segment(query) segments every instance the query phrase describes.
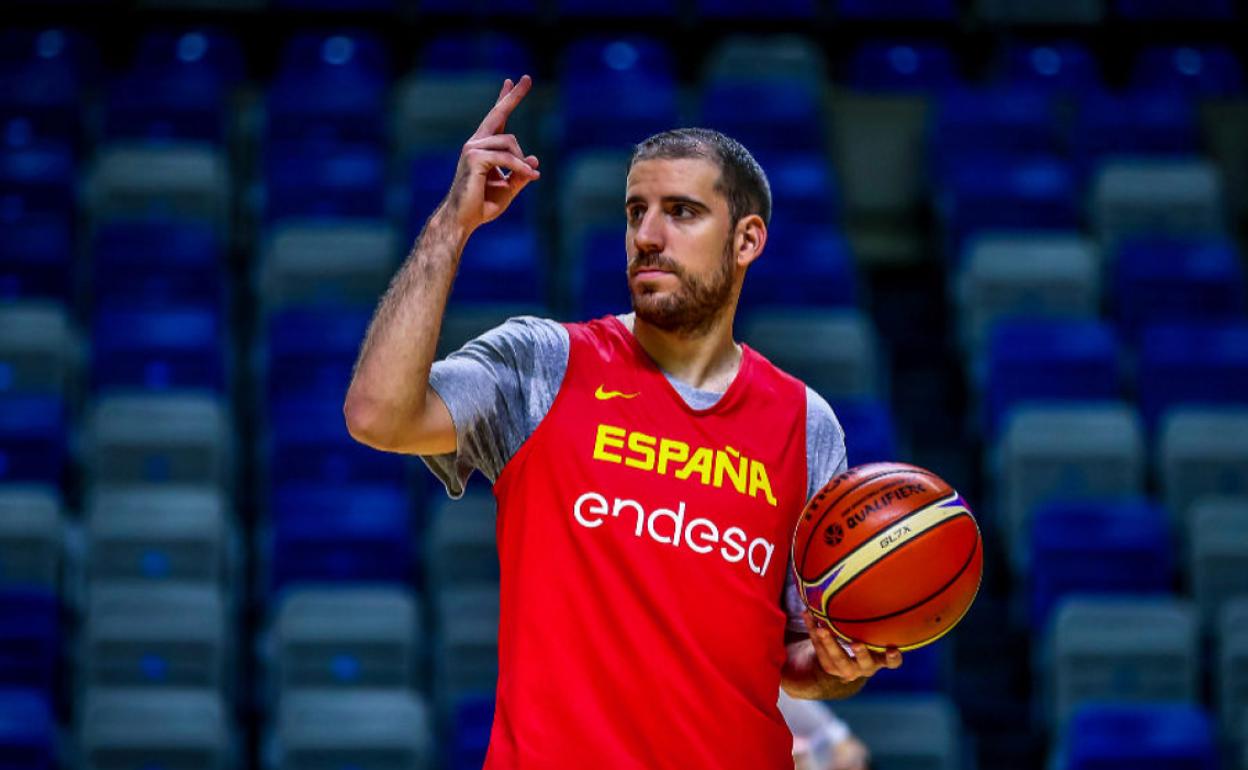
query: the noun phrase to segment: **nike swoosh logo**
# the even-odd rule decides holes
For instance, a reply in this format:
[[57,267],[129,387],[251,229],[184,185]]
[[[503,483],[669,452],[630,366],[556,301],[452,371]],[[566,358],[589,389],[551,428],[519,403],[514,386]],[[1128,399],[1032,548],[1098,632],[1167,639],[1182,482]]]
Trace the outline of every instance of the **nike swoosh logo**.
[[634,398],[640,394],[638,393],[632,393],[628,394],[618,391],[608,391],[604,390],[602,385],[599,385],[595,393],[595,397],[600,400],[606,400],[618,397],[628,399]]

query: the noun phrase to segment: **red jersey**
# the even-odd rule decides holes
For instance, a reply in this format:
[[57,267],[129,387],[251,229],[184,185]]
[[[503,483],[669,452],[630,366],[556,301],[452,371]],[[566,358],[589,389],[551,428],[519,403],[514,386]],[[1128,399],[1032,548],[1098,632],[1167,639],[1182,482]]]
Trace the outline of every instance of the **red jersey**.
[[806,387],[745,345],[739,371],[726,393],[708,410],[689,407],[619,319],[610,317],[566,326],[571,340],[567,370],[553,405],[537,428],[504,467],[493,487],[499,510],[497,533],[501,573],[498,694],[486,770],[643,770],[704,768],[758,770],[791,768],[792,737],[777,706],[787,616],[782,607],[788,547],[807,492]]

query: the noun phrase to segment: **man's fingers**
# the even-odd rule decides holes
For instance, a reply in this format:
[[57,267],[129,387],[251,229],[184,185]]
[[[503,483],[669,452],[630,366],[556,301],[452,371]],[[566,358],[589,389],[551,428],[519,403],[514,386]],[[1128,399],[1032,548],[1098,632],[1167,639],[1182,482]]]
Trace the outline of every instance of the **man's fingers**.
[[885,654],[885,665],[891,669],[896,669],[901,667],[903,660],[901,652],[895,648],[889,648]]
[[540,177],[540,172],[532,168],[523,160],[507,152],[478,149],[469,151],[468,155],[470,166],[474,173],[487,174],[494,168],[506,168],[513,172],[517,172],[527,177],[534,178]]
[[514,86],[508,89],[506,80],[495,105],[485,117],[472,138],[475,139],[499,133],[504,130],[507,119],[531,88],[532,80],[528,75],[524,75]]
[[529,162],[529,158],[535,156],[525,156],[514,134],[498,134],[471,140],[465,144],[465,149],[480,149],[508,151],[516,157],[522,159],[531,166],[535,164]]

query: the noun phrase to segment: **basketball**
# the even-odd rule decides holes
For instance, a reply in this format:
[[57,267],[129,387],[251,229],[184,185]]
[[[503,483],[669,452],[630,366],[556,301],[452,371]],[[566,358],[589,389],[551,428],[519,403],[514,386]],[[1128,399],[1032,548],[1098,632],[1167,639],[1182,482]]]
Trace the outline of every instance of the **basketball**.
[[963,617],[976,596],[982,576],[982,542],[978,526],[964,499],[940,477],[925,469],[903,463],[873,463],[854,467],[830,480],[807,504],[794,531],[792,562],[799,591],[813,614],[847,642],[861,642],[877,652],[891,646],[906,651],[932,643],[952,629]]

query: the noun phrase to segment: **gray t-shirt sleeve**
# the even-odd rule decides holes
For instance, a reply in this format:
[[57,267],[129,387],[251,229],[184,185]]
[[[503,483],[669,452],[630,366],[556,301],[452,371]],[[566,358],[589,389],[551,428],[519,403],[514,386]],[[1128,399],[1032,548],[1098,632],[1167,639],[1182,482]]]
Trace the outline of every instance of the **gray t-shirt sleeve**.
[[[808,473],[807,500],[813,497],[831,478],[847,469],[847,459],[844,432],[831,407],[819,394],[807,387],[806,392],[807,405],[806,426],[807,461]],[[794,580],[791,561],[786,581],[785,602],[789,630],[800,633],[807,633],[802,617],[805,606]]]
[[492,482],[549,411],[560,388],[567,368],[570,345],[567,329],[556,321],[529,316],[512,318],[467,343],[463,347],[432,365],[430,384],[449,409],[456,430],[457,448],[455,452],[421,458],[445,487],[450,498],[462,497],[466,482],[474,469],[480,471]]

